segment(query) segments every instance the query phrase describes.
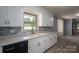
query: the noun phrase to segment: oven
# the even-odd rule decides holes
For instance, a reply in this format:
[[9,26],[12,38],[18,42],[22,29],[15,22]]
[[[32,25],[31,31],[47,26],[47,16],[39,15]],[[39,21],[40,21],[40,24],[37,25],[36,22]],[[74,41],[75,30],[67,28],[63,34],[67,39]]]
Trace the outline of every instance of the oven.
[[4,46],[3,47],[3,53],[28,53],[28,40],[26,41],[20,42],[8,45]]

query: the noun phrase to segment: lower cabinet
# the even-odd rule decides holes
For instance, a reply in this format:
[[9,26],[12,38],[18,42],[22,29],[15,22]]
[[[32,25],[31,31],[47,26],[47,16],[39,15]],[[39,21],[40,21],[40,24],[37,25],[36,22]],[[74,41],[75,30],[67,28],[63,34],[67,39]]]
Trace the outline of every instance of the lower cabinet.
[[0,53],[2,53],[2,47],[0,47]]
[[45,49],[45,44],[44,39],[46,38],[43,37],[38,38],[29,40],[28,41],[28,53],[42,53]]
[[33,39],[28,40],[28,53],[41,53],[45,51],[52,46],[57,43],[57,35],[52,36],[54,35],[53,34],[49,34],[44,36],[43,36]]

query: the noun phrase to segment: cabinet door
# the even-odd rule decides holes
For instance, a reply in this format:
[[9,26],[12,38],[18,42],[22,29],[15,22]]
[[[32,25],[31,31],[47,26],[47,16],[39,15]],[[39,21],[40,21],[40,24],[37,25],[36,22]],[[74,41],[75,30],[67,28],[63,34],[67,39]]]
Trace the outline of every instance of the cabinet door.
[[53,44],[53,40],[51,36],[49,39],[49,47],[53,46],[54,42]]
[[47,49],[51,47],[57,43],[57,39],[56,36],[57,38],[56,34],[55,37],[53,34],[49,34],[48,36],[47,45]]
[[41,43],[41,51],[43,52],[49,48],[54,44],[52,39],[51,35],[48,35],[41,37],[40,41]]
[[52,45],[53,44],[52,39],[50,35],[48,35],[48,40],[47,43],[49,49]]
[[2,51],[2,47],[0,47],[0,53],[4,52]]
[[37,39],[33,39],[28,41],[28,52],[31,53],[40,53],[41,51],[41,46],[40,48],[41,44],[41,42],[40,44],[38,37]]
[[57,35],[56,34],[53,36],[54,44],[57,43]]
[[53,34],[49,34],[45,36],[44,36],[34,39],[28,41],[28,52],[31,53],[42,53],[43,52],[54,45],[55,44],[57,43],[57,36],[56,35],[54,36]]
[[[44,43],[45,37],[41,37],[39,38],[38,39],[38,48],[40,53],[44,52],[45,50],[45,41]],[[39,44],[40,42],[40,46]]]
[[40,45],[41,49],[41,52],[45,52],[43,51],[47,50],[46,45],[47,41],[47,37],[45,36],[44,36],[40,38],[41,46]]
[[9,6],[8,9],[8,16],[9,26],[18,26],[18,7],[14,6]]
[[50,34],[50,40],[51,46],[55,45],[57,42],[57,35],[55,34]]
[[20,7],[16,7],[18,8],[18,13],[17,11],[18,17],[17,15],[18,21],[18,26],[23,26],[23,15],[24,11],[23,13],[23,7],[22,6],[18,6]]
[[0,6],[0,25],[1,27],[6,26],[8,25],[7,16],[7,7],[3,6]]
[[49,43],[50,45],[48,35],[45,36],[43,36],[42,39],[42,48],[43,52],[49,48],[50,47]]

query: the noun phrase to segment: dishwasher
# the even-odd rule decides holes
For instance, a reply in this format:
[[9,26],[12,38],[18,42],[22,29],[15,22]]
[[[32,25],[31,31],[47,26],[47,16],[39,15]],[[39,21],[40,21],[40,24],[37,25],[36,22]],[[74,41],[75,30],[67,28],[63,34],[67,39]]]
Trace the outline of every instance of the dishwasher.
[[3,53],[28,53],[28,40],[26,41],[20,42],[8,45],[4,46],[3,47]]

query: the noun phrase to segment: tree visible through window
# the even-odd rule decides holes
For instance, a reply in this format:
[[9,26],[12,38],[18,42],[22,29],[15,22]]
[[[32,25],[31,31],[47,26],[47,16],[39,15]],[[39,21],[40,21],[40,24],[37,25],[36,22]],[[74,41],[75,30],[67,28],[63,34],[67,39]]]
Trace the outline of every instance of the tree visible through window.
[[37,19],[35,15],[25,14],[24,15],[24,30],[36,29],[37,27]]

